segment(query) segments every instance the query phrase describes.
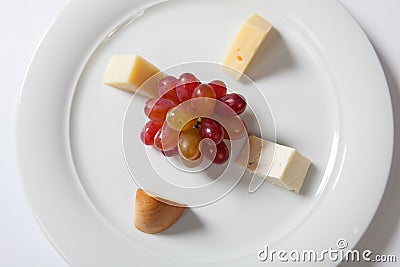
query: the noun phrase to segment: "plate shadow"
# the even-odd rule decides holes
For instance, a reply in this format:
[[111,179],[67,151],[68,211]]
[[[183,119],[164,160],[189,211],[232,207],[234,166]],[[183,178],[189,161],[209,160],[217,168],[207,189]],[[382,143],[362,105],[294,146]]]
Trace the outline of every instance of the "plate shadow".
[[184,234],[188,232],[198,231],[204,228],[205,228],[205,226],[193,209],[189,208],[187,208],[182,215],[175,224],[168,229],[163,232],[160,233],[160,235],[167,235],[165,236],[171,235]]
[[[250,64],[246,73],[251,79],[255,82],[260,79],[286,69],[292,68],[295,66],[295,62],[287,45],[280,32],[274,28],[272,28],[271,32],[263,44],[258,52],[255,56]],[[248,79],[241,79],[241,82],[248,83]]]

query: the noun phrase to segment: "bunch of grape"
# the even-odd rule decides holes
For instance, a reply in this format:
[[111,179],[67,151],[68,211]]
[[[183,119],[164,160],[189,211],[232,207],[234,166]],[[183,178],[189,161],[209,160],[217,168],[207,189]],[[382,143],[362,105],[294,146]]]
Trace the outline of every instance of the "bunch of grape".
[[246,133],[244,123],[238,115],[244,112],[246,108],[246,102],[243,96],[235,93],[227,93],[227,88],[224,82],[217,80],[207,83],[201,83],[192,73],[184,73],[177,78],[173,76],[167,76],[160,81],[158,88],[160,98],[152,98],[147,101],[144,108],[144,113],[149,119],[142,130],[140,135],[142,142],[146,145],[153,145],[166,156],[171,157],[179,154],[183,162],[197,161],[201,158],[202,154],[218,165],[225,163],[229,157],[229,151],[224,139],[241,139]]

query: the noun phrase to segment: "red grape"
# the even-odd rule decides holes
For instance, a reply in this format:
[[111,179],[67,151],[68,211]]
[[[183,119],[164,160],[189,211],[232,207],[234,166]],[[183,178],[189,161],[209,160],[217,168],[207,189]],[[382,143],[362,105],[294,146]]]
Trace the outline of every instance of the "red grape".
[[228,134],[226,129],[224,127],[224,139],[229,140],[230,140],[230,138]]
[[213,88],[210,86],[206,84],[200,84],[194,90],[192,95],[191,104],[193,108],[199,116],[208,116],[212,114],[214,110],[216,99],[215,101],[216,96]]
[[171,149],[166,151],[162,151],[163,155],[167,157],[172,157],[178,155],[178,150],[177,146]]
[[174,101],[167,99],[161,98],[155,99],[157,98],[150,98],[146,103],[144,108],[144,112],[149,119],[157,121],[164,121],[166,117],[166,115],[169,110],[177,105]]
[[212,119],[206,118],[202,118],[201,124],[200,127],[200,136],[203,138],[208,138],[212,140],[217,144],[218,144],[223,140],[224,136],[224,130],[222,126],[216,121]]
[[201,97],[207,97],[215,99],[216,97],[216,95],[213,88],[209,85],[205,84],[199,84],[195,89],[193,92],[192,97],[192,98]]
[[215,157],[213,161],[213,163],[218,164],[222,164],[226,162],[229,158],[229,151],[225,142],[220,142],[222,143],[217,144],[216,149],[217,150],[216,153]]
[[171,128],[166,124],[164,124],[158,131],[155,135],[154,140],[154,146],[158,149],[162,151],[168,151],[172,149],[177,146],[179,137],[179,132],[174,130]]
[[176,78],[173,76],[168,76],[160,80],[158,87],[159,96],[163,98],[171,100],[178,104],[179,104],[179,100],[176,93],[176,88],[177,78]]
[[216,145],[213,140],[207,139],[203,139],[200,144],[200,149],[203,156],[207,158],[211,161],[213,161],[215,157],[216,153]]
[[162,122],[154,121],[151,120],[147,122],[143,128],[140,134],[141,141],[146,145],[153,145],[154,143],[154,139],[156,134],[162,126],[163,124]]
[[207,84],[209,85],[213,88],[216,95],[217,100],[218,99],[227,94],[227,88],[224,82],[220,80],[214,80]]
[[216,105],[215,109],[215,113],[221,116],[226,117],[242,114],[246,108],[246,102],[244,97],[238,94],[234,93],[231,94],[228,94],[219,98]]
[[235,117],[223,117],[219,119],[220,124],[223,125],[224,129],[224,139],[228,139],[235,140],[242,138],[247,132],[246,126],[241,118],[237,116],[233,116]]
[[180,102],[183,102],[192,98],[192,94],[195,89],[200,83],[196,77],[193,74],[189,73],[185,73],[181,75],[180,75],[178,81],[177,79],[176,88],[176,93],[178,98]]

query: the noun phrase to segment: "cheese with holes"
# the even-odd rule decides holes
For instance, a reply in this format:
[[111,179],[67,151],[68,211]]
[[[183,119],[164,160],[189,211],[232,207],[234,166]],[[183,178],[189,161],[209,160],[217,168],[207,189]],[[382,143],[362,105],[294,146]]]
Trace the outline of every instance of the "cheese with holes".
[[138,55],[113,55],[111,58],[103,80],[105,84],[110,86],[130,92],[135,93],[148,97],[158,97],[158,83],[165,75],[155,66]]
[[295,192],[299,194],[310,165],[310,160],[303,156],[295,149],[264,140],[253,135],[249,136],[249,145],[244,147],[236,161],[241,166],[245,168],[250,172],[274,184]]
[[263,18],[256,14],[252,14],[242,25],[223,63],[225,72],[237,80],[240,79],[261,46],[264,41],[267,37],[272,28],[272,24]]

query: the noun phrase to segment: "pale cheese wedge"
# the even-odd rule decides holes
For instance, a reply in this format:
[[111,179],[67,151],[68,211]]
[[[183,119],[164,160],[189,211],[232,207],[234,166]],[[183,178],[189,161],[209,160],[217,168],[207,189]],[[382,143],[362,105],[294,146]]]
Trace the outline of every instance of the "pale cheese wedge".
[[236,161],[236,163],[245,168],[250,172],[274,184],[299,194],[310,165],[310,160],[299,153],[296,149],[274,143],[251,135],[249,138],[249,145],[244,147]]

